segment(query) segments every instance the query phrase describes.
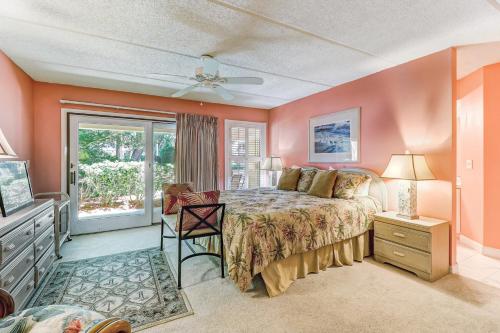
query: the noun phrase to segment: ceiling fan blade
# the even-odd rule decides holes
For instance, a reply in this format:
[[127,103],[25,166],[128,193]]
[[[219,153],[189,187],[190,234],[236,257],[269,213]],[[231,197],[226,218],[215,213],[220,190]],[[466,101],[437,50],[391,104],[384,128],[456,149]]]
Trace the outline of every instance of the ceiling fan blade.
[[219,85],[214,85],[212,88],[225,100],[230,100],[234,99],[234,96],[229,93],[226,89]]
[[200,86],[200,84],[197,84],[190,86],[180,90],[172,94],[171,97],[180,97],[186,94],[191,91]]
[[160,73],[151,73],[147,74],[147,76],[153,78],[161,78],[159,79],[170,76],[171,77],[177,77],[187,79],[192,79],[192,78],[187,76],[174,74]]
[[262,78],[254,77],[222,77],[224,78],[219,78],[221,79],[221,83],[228,84],[246,84],[261,85],[265,82]]

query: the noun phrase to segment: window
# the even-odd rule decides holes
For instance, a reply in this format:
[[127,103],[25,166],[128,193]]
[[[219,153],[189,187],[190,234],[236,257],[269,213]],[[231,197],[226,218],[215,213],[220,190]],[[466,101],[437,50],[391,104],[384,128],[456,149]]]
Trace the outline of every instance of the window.
[[264,179],[261,175],[260,166],[266,155],[266,123],[250,122],[227,120],[225,122],[225,161],[226,189],[251,188],[257,188],[264,185]]

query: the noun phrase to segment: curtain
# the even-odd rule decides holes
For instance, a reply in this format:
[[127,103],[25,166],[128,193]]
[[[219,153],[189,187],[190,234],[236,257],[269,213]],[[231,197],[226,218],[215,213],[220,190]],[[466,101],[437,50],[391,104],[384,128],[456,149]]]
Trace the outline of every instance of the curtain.
[[196,191],[206,191],[218,189],[218,153],[217,149],[218,137],[218,119],[214,117],[181,113],[177,113],[176,118],[176,162],[175,166],[176,180],[178,183],[189,182],[193,183]]

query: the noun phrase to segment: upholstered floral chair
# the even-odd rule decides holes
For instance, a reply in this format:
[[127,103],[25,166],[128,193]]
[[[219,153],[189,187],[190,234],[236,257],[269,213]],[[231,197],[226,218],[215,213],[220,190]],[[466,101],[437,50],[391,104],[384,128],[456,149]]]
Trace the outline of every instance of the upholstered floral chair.
[[131,326],[127,321],[117,318],[106,318],[99,313],[84,309],[79,307],[66,305],[53,305],[36,307],[30,308],[14,313],[14,301],[11,295],[6,291],[0,288],[0,322],[0,333],[106,333],[131,333]]

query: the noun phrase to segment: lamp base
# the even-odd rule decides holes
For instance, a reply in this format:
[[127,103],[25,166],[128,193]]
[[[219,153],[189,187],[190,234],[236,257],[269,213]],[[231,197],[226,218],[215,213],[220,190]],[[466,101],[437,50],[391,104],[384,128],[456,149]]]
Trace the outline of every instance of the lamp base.
[[416,181],[402,180],[400,182],[400,188],[398,196],[398,212],[397,216],[402,218],[411,219],[418,219],[417,210],[417,186]]

